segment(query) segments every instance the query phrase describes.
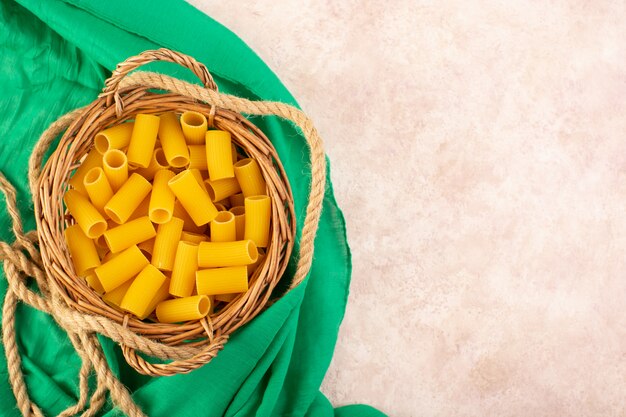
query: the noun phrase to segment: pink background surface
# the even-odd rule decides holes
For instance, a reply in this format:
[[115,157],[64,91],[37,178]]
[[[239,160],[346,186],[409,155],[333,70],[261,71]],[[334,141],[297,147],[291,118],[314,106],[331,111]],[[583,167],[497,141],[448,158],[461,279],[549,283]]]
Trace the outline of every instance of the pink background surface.
[[193,4],[238,33],[276,72],[316,122],[333,164],[333,178],[337,198],[345,213],[355,261],[351,293],[334,360],[322,388],[336,406],[356,402],[369,403],[394,416],[598,416],[626,414],[626,323],[624,311],[626,288],[626,118],[623,113],[626,90],[626,9],[621,2],[589,1],[392,1],[388,2],[344,1],[277,2],[192,0]]

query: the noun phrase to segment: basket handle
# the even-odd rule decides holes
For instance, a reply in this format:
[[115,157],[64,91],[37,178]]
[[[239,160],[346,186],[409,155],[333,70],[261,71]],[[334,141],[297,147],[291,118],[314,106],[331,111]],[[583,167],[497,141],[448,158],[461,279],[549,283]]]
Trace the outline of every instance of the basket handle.
[[191,70],[202,82],[206,88],[218,91],[218,88],[206,66],[190,56],[169,49],[161,48],[162,49],[144,51],[138,55],[130,57],[118,64],[111,76],[105,82],[105,86],[99,97],[105,97],[107,107],[118,101],[121,80],[125,77],[132,71],[143,65],[159,61],[176,63]]

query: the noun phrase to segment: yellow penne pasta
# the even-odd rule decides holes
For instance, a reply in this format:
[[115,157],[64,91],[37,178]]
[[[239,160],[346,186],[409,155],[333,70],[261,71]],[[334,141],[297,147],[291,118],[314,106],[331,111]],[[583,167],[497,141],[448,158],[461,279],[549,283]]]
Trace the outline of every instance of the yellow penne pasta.
[[168,222],[172,218],[174,207],[175,197],[168,185],[168,181],[176,175],[173,172],[168,170],[158,170],[154,177],[153,186],[149,207],[149,216],[151,221],[158,224],[163,224]]
[[103,234],[107,229],[107,223],[104,218],[94,206],[89,201],[86,196],[77,191],[71,189],[66,192],[64,196],[64,202],[69,212],[74,218],[87,237],[94,239]]
[[94,272],[92,272],[87,275],[86,275],[85,279],[89,287],[93,289],[98,295],[102,295],[104,294],[104,290]]
[[233,213],[226,211],[220,211],[213,221],[210,224],[211,242],[231,242],[236,240],[236,230],[235,217]]
[[139,205],[133,212],[127,221],[134,220],[140,217],[149,216],[149,205],[151,197],[151,193],[149,193],[142,201]]
[[152,189],[152,185],[143,177],[134,172],[129,178],[114,195],[105,206],[104,210],[110,218],[118,224],[125,223],[139,206]]
[[184,223],[183,230],[189,232],[202,234],[207,230],[208,224],[197,226],[178,200],[174,203],[174,209],[173,216],[182,219]]
[[234,166],[235,175],[240,186],[244,197],[247,197],[257,195],[266,195],[266,183],[263,177],[259,166],[257,162],[249,157],[236,162]]
[[187,111],[182,113],[180,121],[183,132],[187,142],[190,145],[200,145],[205,143],[205,135],[207,131],[207,120],[205,116],[200,113],[192,111]]
[[245,222],[244,239],[249,239],[254,241],[257,247],[266,248],[269,241],[269,236],[271,213],[271,198],[268,196],[261,195],[257,196],[246,197],[245,202]]
[[229,211],[234,214],[236,233],[236,240],[244,240],[245,224],[245,210],[243,206],[234,206]]
[[169,165],[166,159],[163,149],[159,147],[155,149],[151,158],[149,166],[146,168],[140,168],[135,171],[137,173],[149,180],[153,179],[157,171],[164,169],[168,169]]
[[105,232],[104,235],[105,240],[111,252],[116,253],[150,239],[155,237],[157,233],[152,223],[148,217],[141,217],[110,229]]
[[137,167],[148,168],[154,151],[159,129],[160,117],[147,114],[137,114],[127,152],[128,162],[131,167]]
[[120,150],[116,149],[112,149],[104,153],[103,158],[103,169],[110,185],[114,192],[118,190],[128,179],[128,163],[126,155]]
[[181,234],[181,240],[184,241],[191,243],[197,243],[195,244],[208,240],[208,239],[207,235],[195,233],[184,231]]
[[210,179],[214,181],[221,179],[234,177],[234,173],[231,146],[231,137],[229,132],[220,130],[211,130],[206,132],[206,143],[207,165]]
[[183,227],[183,220],[173,217],[169,222],[159,225],[155,240],[151,263],[156,267],[165,271],[171,271],[173,267],[178,243],[181,239],[181,235]]
[[189,169],[194,169],[207,170],[206,147],[203,145],[189,145],[188,150],[189,148]]
[[170,279],[166,277],[166,279],[159,288],[156,293],[152,298],[148,306],[143,315],[138,318],[142,319],[142,320],[146,318],[154,311],[156,307],[159,303],[168,299],[170,295],[169,292]]
[[191,172],[194,177],[204,192],[208,194],[208,191],[205,183],[201,173],[199,169],[190,169],[187,171]]
[[130,141],[134,125],[134,121],[129,123],[123,123],[113,127],[104,130],[97,134],[94,139],[94,144],[99,153],[103,154],[110,149],[123,149],[127,147]]
[[207,193],[201,187],[193,175],[189,170],[185,170],[177,175],[168,182],[169,187],[197,226],[203,225],[213,220],[218,212]]
[[244,202],[245,198],[242,193],[236,193],[238,194],[232,195],[229,198],[230,205],[231,207],[244,206]]
[[210,298],[205,295],[197,295],[193,296],[187,297],[164,301],[158,304],[156,308],[156,315],[159,322],[164,323],[174,323],[200,319],[206,316],[209,312],[211,308]]
[[167,278],[162,272],[152,265],[147,265],[136,277],[126,292],[120,306],[124,310],[129,312],[139,317],[143,317],[148,309],[152,300],[157,294],[160,288]]
[[215,206],[218,211],[219,212],[228,211],[224,205],[219,203],[214,203]]
[[149,262],[136,245],[131,247],[119,253],[111,259],[101,265],[94,270],[105,291],[109,292],[137,275]]
[[246,265],[254,263],[258,257],[258,253],[257,248],[253,241],[248,240],[243,241],[227,242],[202,242],[198,244],[198,266],[201,268],[209,268]]
[[70,255],[76,271],[77,275],[83,276],[100,265],[100,260],[93,240],[86,236],[85,234],[78,224],[74,224],[65,229],[65,237]]
[[186,166],[190,162],[189,152],[177,115],[172,112],[168,112],[161,115],[160,119],[158,135],[165,155],[169,165],[176,168],[180,168]]
[[198,245],[190,242],[180,241],[177,245],[176,255],[172,272],[170,284],[169,293],[178,297],[186,297],[191,295],[195,285],[195,274],[198,268]]
[[217,202],[227,198],[241,192],[241,188],[236,178],[228,178],[217,180],[209,180],[205,181],[208,191],[210,197],[212,201]]
[[257,259],[253,264],[247,265],[247,269],[248,275],[249,277],[253,275],[253,274],[259,267],[266,257],[266,253],[262,252],[263,250],[262,248],[258,248],[259,254]]
[[102,298],[107,304],[115,308],[120,308],[123,299],[127,291],[132,284],[133,280],[132,279],[125,282],[119,286],[109,292],[105,293]]
[[102,168],[96,167],[90,170],[84,178],[83,184],[91,202],[101,214],[104,214],[104,206],[110,199],[113,195],[113,191]]
[[153,252],[155,239],[153,238],[148,240],[147,240],[138,244],[138,247],[147,258],[151,259],[152,254]]
[[215,301],[219,301],[228,303],[230,302],[238,296],[240,294],[218,294],[214,296]]
[[84,178],[88,171],[93,168],[102,166],[102,156],[96,149],[92,149],[86,156],[80,164],[68,182],[70,186],[71,186],[82,194],[87,195],[83,182]]
[[248,278],[246,266],[234,266],[232,267],[217,268],[198,270],[196,273],[196,287],[198,294],[211,295],[237,293],[248,291]]

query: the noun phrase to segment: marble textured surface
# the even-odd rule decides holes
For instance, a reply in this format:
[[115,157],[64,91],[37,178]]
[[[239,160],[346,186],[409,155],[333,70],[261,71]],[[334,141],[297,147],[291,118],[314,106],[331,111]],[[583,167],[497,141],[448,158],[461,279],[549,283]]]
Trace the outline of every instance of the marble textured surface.
[[193,4],[241,35],[278,74],[317,123],[331,158],[336,196],[346,216],[354,259],[354,272],[349,303],[333,362],[322,388],[336,405],[358,402],[369,403],[394,416],[598,416],[626,414],[626,316],[623,312],[626,292],[626,118],[623,111],[626,94],[626,32],[624,3],[603,1],[449,1],[395,0],[388,2],[344,1],[313,1],[301,2],[192,0]]

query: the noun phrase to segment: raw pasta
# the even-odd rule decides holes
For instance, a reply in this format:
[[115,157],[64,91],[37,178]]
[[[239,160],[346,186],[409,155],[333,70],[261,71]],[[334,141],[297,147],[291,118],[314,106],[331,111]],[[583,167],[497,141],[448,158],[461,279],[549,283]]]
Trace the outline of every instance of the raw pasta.
[[197,320],[204,317],[209,313],[211,306],[210,298],[205,295],[197,295],[193,296],[180,298],[164,301],[158,304],[156,308],[156,315],[159,322],[164,323],[171,323],[182,322],[192,320]]
[[199,243],[198,256],[198,266],[202,268],[206,268],[247,265],[254,263],[258,257],[258,253],[257,248],[253,241],[249,240],[229,242],[203,242]]
[[246,266],[235,266],[231,267],[217,268],[198,270],[196,273],[196,286],[198,294],[213,295],[221,294],[240,293],[248,290],[248,278]]
[[155,148],[159,127],[160,117],[147,114],[137,114],[134,126],[128,148],[127,155],[129,164],[134,167],[148,168]]
[[106,129],[97,134],[94,139],[94,145],[97,151],[101,154],[103,154],[110,149],[123,149],[127,147],[130,141],[134,125],[133,121],[128,123],[123,123]]

